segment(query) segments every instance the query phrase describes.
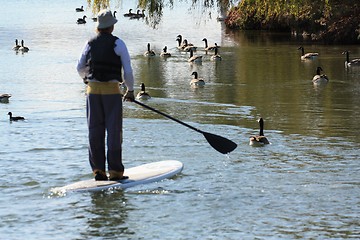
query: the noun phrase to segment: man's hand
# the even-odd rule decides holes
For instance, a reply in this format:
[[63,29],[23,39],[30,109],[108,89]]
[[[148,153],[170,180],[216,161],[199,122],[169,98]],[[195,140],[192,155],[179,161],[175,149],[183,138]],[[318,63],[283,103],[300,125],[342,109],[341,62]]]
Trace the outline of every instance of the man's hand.
[[133,102],[135,98],[134,95],[134,91],[126,91],[125,95],[124,93],[123,101],[128,101]]

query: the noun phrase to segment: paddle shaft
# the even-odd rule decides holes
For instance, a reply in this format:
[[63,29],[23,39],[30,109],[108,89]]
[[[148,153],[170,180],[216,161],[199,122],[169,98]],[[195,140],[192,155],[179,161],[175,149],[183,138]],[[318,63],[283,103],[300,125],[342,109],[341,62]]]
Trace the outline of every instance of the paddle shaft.
[[134,100],[135,103],[143,107],[153,111],[172,120],[177,122],[187,127],[200,133],[204,134],[204,132],[190,125],[179,120],[168,115],[164,113],[159,111],[159,110],[153,108],[140,102],[136,100]]

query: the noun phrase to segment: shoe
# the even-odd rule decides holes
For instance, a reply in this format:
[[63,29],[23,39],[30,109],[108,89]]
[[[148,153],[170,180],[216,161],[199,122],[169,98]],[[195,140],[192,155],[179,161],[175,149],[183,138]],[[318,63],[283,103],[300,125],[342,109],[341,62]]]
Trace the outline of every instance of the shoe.
[[108,177],[107,177],[105,172],[100,170],[96,170],[95,172],[94,170],[95,180],[98,181],[107,181],[108,179]]
[[110,175],[109,180],[112,181],[117,181],[121,180],[128,179],[128,176],[123,176],[123,173],[125,172],[112,171],[111,169],[109,172]]
[[127,176],[123,176],[121,177],[117,177],[109,178],[110,181],[117,181],[124,180],[130,178]]

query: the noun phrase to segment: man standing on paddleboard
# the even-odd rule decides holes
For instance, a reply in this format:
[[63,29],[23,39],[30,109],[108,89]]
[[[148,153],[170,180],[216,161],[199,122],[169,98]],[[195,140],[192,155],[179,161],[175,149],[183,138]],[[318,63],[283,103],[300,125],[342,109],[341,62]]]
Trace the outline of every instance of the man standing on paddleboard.
[[[122,96],[120,90],[119,83],[122,82],[122,74],[124,77],[124,82],[127,88],[124,98],[125,101],[134,101],[134,78],[129,53],[126,45],[123,40],[113,35],[114,25],[117,21],[110,10],[103,10],[98,13],[97,20],[97,35],[86,43],[77,65],[77,71],[87,85],[87,100],[86,104],[88,128],[89,132],[89,161],[95,177],[96,181],[108,180],[106,173],[106,158],[108,164],[109,180],[123,180],[124,166],[122,162]],[[105,133],[107,133],[107,153],[105,156]]]

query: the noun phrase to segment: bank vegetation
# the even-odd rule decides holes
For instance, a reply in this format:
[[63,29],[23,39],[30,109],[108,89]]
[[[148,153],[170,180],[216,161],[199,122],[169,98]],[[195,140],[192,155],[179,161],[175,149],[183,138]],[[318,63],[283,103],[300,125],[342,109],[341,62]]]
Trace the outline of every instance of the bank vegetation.
[[273,0],[269,1],[259,0],[243,0],[236,6],[231,8],[225,21],[226,26],[233,29],[256,30],[286,31],[294,34],[306,36],[315,41],[320,41],[326,43],[330,43],[351,44],[360,43],[360,0]]

